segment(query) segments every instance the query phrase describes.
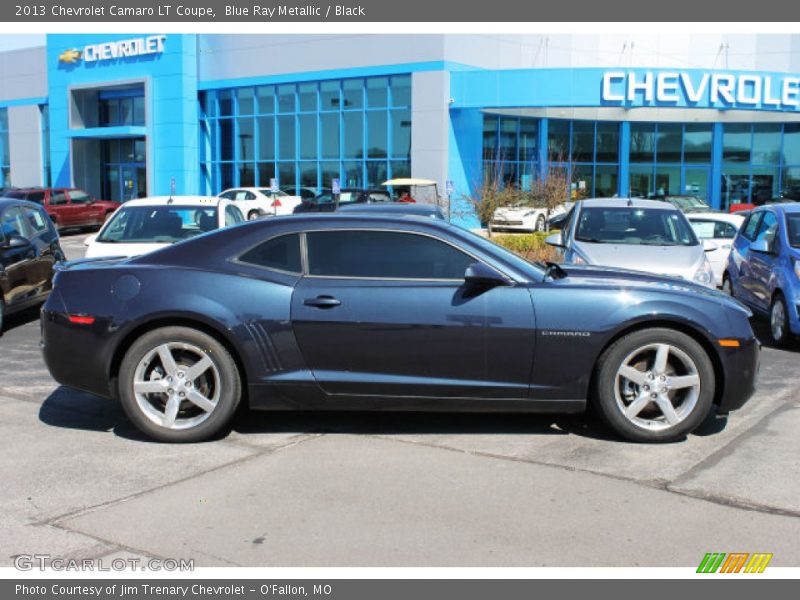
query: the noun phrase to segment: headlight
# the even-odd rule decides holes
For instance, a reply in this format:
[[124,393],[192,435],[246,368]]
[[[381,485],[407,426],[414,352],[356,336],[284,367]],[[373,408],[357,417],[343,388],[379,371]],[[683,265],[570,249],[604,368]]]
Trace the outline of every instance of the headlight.
[[705,257],[703,262],[694,275],[693,279],[697,283],[707,286],[714,286],[714,274],[710,263]]

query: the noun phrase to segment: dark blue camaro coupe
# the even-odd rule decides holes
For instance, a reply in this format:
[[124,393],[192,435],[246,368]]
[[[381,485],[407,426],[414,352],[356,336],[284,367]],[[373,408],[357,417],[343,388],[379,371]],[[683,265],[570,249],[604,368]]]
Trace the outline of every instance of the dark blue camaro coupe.
[[43,346],[46,363],[57,382],[121,401],[128,416],[145,434],[162,441],[185,442],[207,439],[225,430],[240,402],[258,409],[580,412],[591,404],[617,433],[629,440],[655,442],[679,439],[702,423],[714,405],[721,415],[739,407],[753,394],[759,348],[748,321],[749,311],[726,295],[679,280],[619,270],[532,264],[474,234],[437,220],[407,216],[330,214],[271,218],[213,232],[141,257],[76,261],[65,265],[56,276],[54,290],[43,309]]

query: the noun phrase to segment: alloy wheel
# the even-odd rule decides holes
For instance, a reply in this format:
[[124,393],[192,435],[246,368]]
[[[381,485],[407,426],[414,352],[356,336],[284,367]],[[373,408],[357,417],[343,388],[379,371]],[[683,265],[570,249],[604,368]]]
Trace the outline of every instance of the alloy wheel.
[[219,369],[207,352],[195,345],[183,342],[163,343],[147,352],[137,365],[134,372],[133,389],[135,400],[142,413],[155,424],[168,429],[179,430],[192,428],[204,422],[215,410],[221,394],[221,381]]
[[783,303],[779,298],[774,301],[770,315],[770,324],[772,337],[776,342],[784,339],[786,327],[786,315]]
[[674,427],[691,415],[700,395],[701,381],[697,366],[690,356],[675,345],[664,343],[655,343],[639,347],[625,357],[618,369],[614,384],[614,391],[617,407],[624,417],[635,426],[651,431],[661,431]]

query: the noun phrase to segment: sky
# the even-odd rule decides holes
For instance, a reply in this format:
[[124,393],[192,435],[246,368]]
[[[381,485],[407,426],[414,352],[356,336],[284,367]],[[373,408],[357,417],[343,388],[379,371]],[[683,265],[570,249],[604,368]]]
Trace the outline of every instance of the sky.
[[4,51],[45,45],[46,39],[45,34],[0,34],[0,51]]

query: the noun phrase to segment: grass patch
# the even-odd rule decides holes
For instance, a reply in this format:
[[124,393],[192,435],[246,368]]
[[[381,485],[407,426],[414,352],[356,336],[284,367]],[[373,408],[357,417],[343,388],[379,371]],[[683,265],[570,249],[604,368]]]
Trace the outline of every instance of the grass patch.
[[544,261],[561,262],[562,259],[557,249],[544,243],[545,238],[555,233],[553,230],[549,232],[538,232],[526,234],[494,234],[490,239],[494,242],[517,254],[523,258],[530,261]]

